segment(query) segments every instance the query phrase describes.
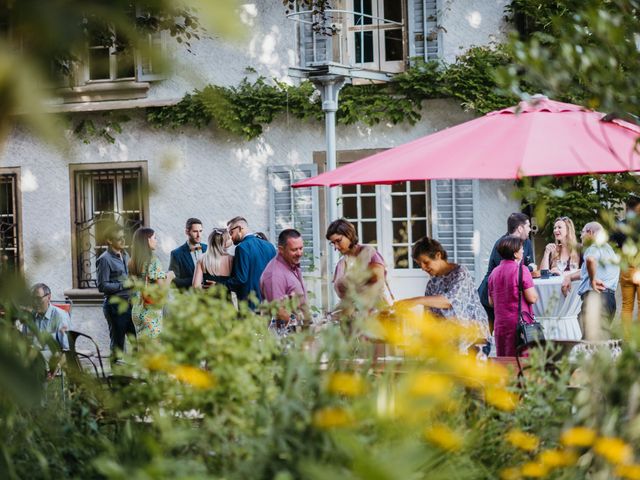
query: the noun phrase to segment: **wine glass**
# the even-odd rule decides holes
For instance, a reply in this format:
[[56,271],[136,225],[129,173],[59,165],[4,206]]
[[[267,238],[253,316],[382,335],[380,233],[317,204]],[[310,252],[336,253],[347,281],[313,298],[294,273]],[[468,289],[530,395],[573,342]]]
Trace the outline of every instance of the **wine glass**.
[[566,267],[567,267],[567,262],[559,259],[557,262],[556,266],[559,272],[564,272]]

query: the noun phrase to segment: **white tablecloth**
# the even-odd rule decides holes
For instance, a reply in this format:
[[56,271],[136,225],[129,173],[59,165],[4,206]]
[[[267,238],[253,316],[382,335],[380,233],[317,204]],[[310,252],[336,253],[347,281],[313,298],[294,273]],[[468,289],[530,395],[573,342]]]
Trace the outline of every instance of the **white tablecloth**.
[[546,339],[555,340],[581,340],[582,334],[577,317],[580,311],[582,302],[577,293],[579,281],[572,282],[572,288],[567,297],[563,295],[561,288],[563,276],[557,276],[546,279],[534,279],[534,284],[539,297],[533,308],[536,319],[542,324]]

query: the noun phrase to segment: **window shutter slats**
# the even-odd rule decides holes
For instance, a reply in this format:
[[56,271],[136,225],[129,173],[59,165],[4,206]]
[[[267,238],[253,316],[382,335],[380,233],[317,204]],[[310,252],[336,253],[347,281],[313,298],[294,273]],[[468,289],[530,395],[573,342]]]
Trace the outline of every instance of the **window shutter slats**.
[[276,166],[268,168],[270,209],[270,237],[273,242],[277,242],[277,236],[285,228],[296,228],[302,235],[305,247],[305,255],[302,261],[303,271],[308,272],[316,269],[315,259],[319,258],[318,227],[318,219],[314,212],[318,209],[317,189],[311,188],[293,189],[290,184],[317,175],[317,164],[306,164],[295,166]]
[[148,35],[148,49],[138,49],[136,53],[136,80],[142,82],[158,81],[166,78],[166,74],[154,61],[154,57],[160,57],[165,54],[166,44],[166,31],[152,33]]
[[331,37],[314,31],[313,25],[309,22],[317,21],[317,15],[313,15],[310,13],[300,16],[302,20],[299,24],[299,36],[301,44],[300,49],[300,66],[307,67],[317,64],[331,61]]
[[439,44],[438,11],[437,0],[408,0],[408,26],[409,56],[422,58],[426,61],[439,59]]
[[474,247],[475,224],[474,215],[475,186],[473,180],[433,180],[432,185],[432,203],[434,207],[434,221],[433,230],[434,238],[439,241],[447,252],[450,260],[461,265],[465,265],[474,276],[476,271],[476,257]]

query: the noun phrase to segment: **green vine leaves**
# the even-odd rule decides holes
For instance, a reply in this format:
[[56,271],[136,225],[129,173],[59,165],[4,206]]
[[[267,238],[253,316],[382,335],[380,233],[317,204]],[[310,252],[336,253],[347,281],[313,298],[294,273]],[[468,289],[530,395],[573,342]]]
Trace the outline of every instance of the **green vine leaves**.
[[[369,126],[384,123],[396,124],[405,123],[414,124],[421,119],[422,102],[428,99],[450,97],[458,99],[463,107],[481,114],[513,104],[516,98],[498,92],[494,73],[496,69],[509,63],[510,58],[501,47],[474,47],[449,66],[436,62],[413,61],[411,67],[385,84],[346,85],[341,92],[337,119],[340,124],[349,125],[360,122]],[[212,123],[221,129],[250,140],[262,134],[265,126],[271,123],[278,115],[285,114],[301,120],[321,120],[323,115],[319,96],[310,82],[303,82],[297,87],[276,81],[269,82],[265,77],[259,77],[252,83],[246,77],[237,87],[223,87],[211,85],[187,95],[177,104],[173,106],[147,109],[147,121],[157,127],[179,128],[184,127],[202,128]]]

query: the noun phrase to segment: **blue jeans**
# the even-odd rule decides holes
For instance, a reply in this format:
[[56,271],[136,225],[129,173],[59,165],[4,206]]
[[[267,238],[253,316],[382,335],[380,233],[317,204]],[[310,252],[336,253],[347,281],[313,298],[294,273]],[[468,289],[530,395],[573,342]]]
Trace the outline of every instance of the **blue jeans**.
[[125,341],[127,333],[135,335],[135,328],[132,321],[131,312],[131,306],[129,303],[127,309],[122,313],[118,313],[119,305],[110,303],[109,298],[105,298],[103,305],[103,313],[108,324],[110,337],[110,346],[113,357],[116,354],[116,350],[125,351]]
[[606,320],[610,324],[616,312],[616,306],[615,291],[610,289],[606,289],[600,293],[590,290],[581,295],[582,305],[581,311],[579,315],[579,321],[583,336],[584,338],[586,311],[589,297],[596,295],[600,295],[601,305],[601,318]]

